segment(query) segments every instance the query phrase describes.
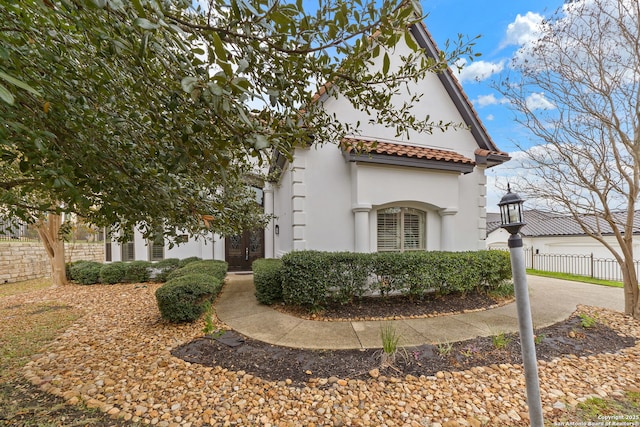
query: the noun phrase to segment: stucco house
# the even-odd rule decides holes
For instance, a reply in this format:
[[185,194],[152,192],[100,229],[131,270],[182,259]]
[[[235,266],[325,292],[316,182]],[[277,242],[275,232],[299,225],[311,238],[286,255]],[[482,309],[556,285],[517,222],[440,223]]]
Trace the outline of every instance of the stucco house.
[[[338,141],[320,141],[317,145],[295,149],[291,162],[274,152],[279,173],[269,175],[278,177],[256,189],[256,199],[274,219],[264,230],[249,230],[241,235],[225,239],[215,235],[196,241],[185,235],[185,243],[170,249],[159,242],[146,242],[139,235],[128,245],[109,244],[110,259],[150,259],[195,256],[229,261],[231,270],[249,270],[252,260],[262,257],[277,257],[294,250],[350,251],[361,252],[427,250],[459,251],[484,249],[486,245],[486,169],[509,160],[508,154],[500,151],[487,132],[451,70],[438,74],[430,74],[422,81],[409,87],[409,93],[424,93],[422,104],[414,106],[416,116],[430,115],[433,120],[465,124],[462,128],[445,132],[413,133],[406,139],[396,137],[395,130],[371,123],[366,113],[353,108],[346,98],[328,93],[334,87],[324,88],[316,98],[330,114],[362,124],[358,135],[345,135]],[[407,29],[426,55],[437,56],[438,51],[424,24],[416,24]],[[410,52],[402,40],[391,57],[392,64]]]

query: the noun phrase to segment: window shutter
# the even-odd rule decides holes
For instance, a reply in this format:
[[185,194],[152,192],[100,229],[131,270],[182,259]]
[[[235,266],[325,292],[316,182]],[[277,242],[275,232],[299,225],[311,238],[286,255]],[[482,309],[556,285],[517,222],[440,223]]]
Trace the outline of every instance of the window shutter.
[[422,212],[412,209],[407,209],[404,213],[404,250],[420,250],[424,249],[424,215]]
[[398,209],[386,209],[388,210],[378,211],[377,218],[377,245],[378,251],[400,251],[400,214],[402,212]]

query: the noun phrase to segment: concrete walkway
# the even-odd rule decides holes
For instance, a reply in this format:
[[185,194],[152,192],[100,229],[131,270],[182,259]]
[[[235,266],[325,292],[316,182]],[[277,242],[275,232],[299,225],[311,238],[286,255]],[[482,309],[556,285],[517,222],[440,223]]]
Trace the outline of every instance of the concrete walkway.
[[[337,349],[378,348],[382,346],[380,335],[382,321],[318,321],[302,319],[276,311],[258,303],[254,295],[253,275],[230,275],[215,307],[218,318],[232,329],[248,337],[276,345],[296,348],[319,349]],[[511,303],[501,307],[477,312],[420,319],[396,320],[392,321],[401,338],[400,345],[408,347],[431,343],[454,342],[484,336],[518,331],[516,304]],[[571,315],[579,304],[596,306],[624,311],[624,297],[622,289],[527,275],[534,328],[540,328],[562,321]]]

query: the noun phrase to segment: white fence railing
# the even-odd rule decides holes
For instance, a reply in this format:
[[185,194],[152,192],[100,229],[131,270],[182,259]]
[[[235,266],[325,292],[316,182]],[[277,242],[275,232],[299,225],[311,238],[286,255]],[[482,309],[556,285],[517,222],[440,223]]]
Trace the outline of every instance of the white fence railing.
[[[548,254],[536,253],[530,249],[525,249],[525,264],[527,268],[545,271],[571,274],[575,275],[586,276],[599,279],[615,281],[623,281],[622,272],[619,265],[615,259],[611,258],[596,258],[593,254],[585,255],[557,254]],[[636,272],[640,278],[640,261],[634,261]]]

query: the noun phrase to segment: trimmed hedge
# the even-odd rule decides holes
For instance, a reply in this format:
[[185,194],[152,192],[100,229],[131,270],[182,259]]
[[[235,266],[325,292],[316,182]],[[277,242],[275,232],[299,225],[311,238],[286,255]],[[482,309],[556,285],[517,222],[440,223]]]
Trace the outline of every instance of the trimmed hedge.
[[114,263],[103,264],[100,270],[100,274],[99,279],[101,283],[111,284],[122,283],[126,274],[128,267],[126,263],[122,262],[112,262]]
[[259,303],[270,305],[276,302],[282,300],[282,259],[256,259],[252,264],[254,283],[256,291],[255,295]]
[[80,284],[89,285],[99,283],[100,279],[100,272],[102,267],[102,263],[91,261],[77,262],[70,266],[69,271],[71,280]]
[[152,278],[157,282],[167,282],[169,274],[180,267],[180,260],[177,258],[169,258],[162,260],[155,263],[151,265],[152,271]]
[[148,261],[132,261],[127,263],[126,262],[127,267],[125,275],[123,281],[126,283],[141,283],[148,282],[150,278],[151,274],[151,269],[152,263]]
[[173,271],[167,276],[167,280],[169,281],[182,276],[190,274],[197,274],[201,273],[210,275],[220,280],[220,281],[224,280],[229,265],[226,262],[218,260],[201,260],[199,261],[194,261],[189,263],[185,266]]
[[427,252],[421,251],[398,253],[385,252],[379,253],[352,253],[340,252],[336,253],[313,251],[294,251],[282,257],[282,296],[285,303],[316,308],[322,307],[329,300],[347,303],[365,294],[379,294],[383,296],[392,293],[421,298],[428,293],[436,293],[442,295],[453,293],[467,293],[473,291],[489,291],[499,287],[511,278],[511,271],[509,253],[501,251],[452,252]]
[[204,313],[211,302],[217,295],[222,287],[223,281],[208,274],[201,274],[189,274],[170,280],[155,291],[156,299],[162,318],[174,323],[191,322],[196,320]]
[[201,258],[200,257],[194,256],[195,257],[191,257],[185,258],[180,260],[179,264],[179,268],[185,267],[187,265],[193,262],[200,261],[201,261]]

